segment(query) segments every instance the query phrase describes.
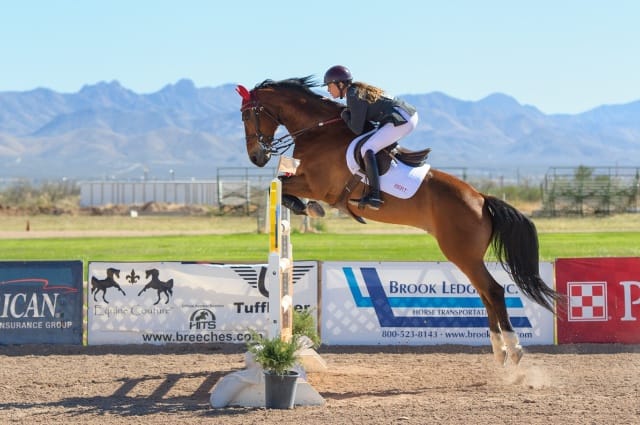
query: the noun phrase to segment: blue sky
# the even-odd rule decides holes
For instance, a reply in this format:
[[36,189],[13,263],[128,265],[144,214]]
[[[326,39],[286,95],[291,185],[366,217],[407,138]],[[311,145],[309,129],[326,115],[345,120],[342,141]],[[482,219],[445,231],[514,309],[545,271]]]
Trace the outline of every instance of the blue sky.
[[312,74],[320,78],[330,65],[346,64],[357,79],[382,87],[392,94],[418,94],[438,91],[463,100],[477,100],[496,92],[507,93],[523,104],[533,105],[546,113],[579,113],[600,105],[626,103],[640,99],[640,2],[635,0],[544,0],[528,1],[506,0],[390,1],[368,0],[363,2],[323,0],[314,2],[273,0],[248,1],[186,0],[0,0],[0,91],[24,91],[43,86],[66,94],[78,91],[83,85],[115,80],[137,93],[151,93],[182,78],[191,78],[199,88],[238,82],[250,87],[267,78],[278,79]]

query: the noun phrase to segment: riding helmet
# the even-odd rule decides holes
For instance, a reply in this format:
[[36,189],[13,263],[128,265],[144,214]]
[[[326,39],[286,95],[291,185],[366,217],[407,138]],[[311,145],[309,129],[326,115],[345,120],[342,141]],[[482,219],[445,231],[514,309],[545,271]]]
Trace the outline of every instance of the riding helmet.
[[327,70],[324,76],[324,85],[328,85],[329,83],[333,83],[344,82],[349,83],[353,80],[352,75],[348,68],[344,66],[340,65],[335,65]]

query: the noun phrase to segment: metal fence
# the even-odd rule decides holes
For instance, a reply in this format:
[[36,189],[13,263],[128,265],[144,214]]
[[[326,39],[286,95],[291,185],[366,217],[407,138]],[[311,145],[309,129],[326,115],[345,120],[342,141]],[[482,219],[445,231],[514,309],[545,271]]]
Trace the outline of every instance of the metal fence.
[[565,167],[553,167],[547,172],[542,186],[543,200],[543,206],[542,213],[546,215],[574,215],[605,214],[629,212],[639,212],[640,176],[640,167],[579,167],[575,168]]
[[245,212],[251,212],[253,204],[262,204],[264,195],[270,181],[275,174],[275,169],[234,168],[219,168],[216,180],[116,180],[82,181],[78,182],[80,189],[80,206],[85,207],[96,207],[108,205],[138,205],[154,202],[187,205],[201,205],[217,207],[223,210],[241,210]]

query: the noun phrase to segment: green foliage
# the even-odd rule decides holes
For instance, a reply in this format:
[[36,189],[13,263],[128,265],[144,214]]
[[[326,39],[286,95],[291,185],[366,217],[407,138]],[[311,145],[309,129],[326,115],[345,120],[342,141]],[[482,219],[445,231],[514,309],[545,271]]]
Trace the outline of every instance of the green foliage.
[[295,334],[289,342],[283,341],[279,336],[272,338],[264,337],[252,331],[252,338],[251,342],[247,344],[248,351],[254,355],[255,360],[265,371],[276,374],[283,375],[294,367],[298,359],[297,351],[298,349],[298,338]]
[[510,203],[525,202],[532,203],[537,202],[541,202],[542,198],[542,190],[538,184],[534,184],[525,179],[523,182],[519,184],[503,185],[493,180],[484,180],[473,184],[480,192],[503,199]]
[[314,318],[311,313],[312,313],[313,309],[306,309],[299,311],[294,309],[293,318],[293,328],[292,333],[295,335],[306,336],[314,343],[313,348],[316,348],[320,346],[321,341]]
[[34,186],[26,180],[19,180],[0,192],[0,205],[32,213],[54,213],[64,209],[68,206],[76,208],[79,200],[80,189],[75,182],[66,180],[50,182],[45,182],[38,186]]

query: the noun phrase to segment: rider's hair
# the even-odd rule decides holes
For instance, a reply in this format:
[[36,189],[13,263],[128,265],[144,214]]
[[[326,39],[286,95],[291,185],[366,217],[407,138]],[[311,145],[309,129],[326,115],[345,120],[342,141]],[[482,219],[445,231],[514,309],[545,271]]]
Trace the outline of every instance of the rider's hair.
[[351,85],[355,87],[358,97],[365,100],[369,102],[374,102],[384,95],[384,90],[366,83],[360,82],[353,82]]

